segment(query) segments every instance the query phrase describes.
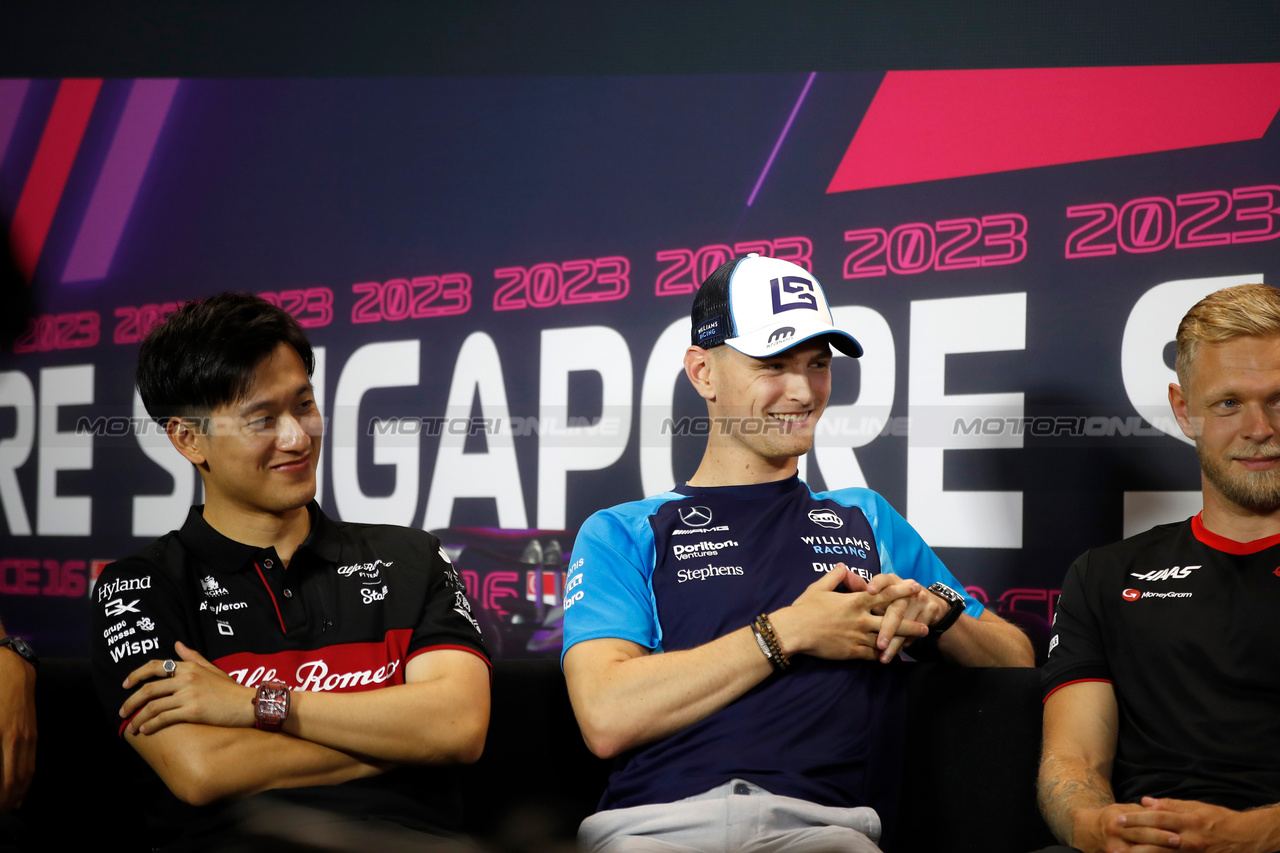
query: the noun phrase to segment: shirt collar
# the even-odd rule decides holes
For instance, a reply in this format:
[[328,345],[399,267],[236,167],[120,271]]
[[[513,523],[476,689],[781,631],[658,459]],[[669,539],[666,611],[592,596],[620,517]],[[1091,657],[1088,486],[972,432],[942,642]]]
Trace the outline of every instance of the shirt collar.
[[[203,505],[195,505],[189,510],[188,517],[178,533],[180,541],[202,563],[214,570],[226,572],[244,571],[253,561],[268,553],[273,553],[273,548],[261,548],[236,541],[213,529],[203,517]],[[332,525],[313,500],[307,507],[310,520],[310,529],[307,537],[299,547],[298,552],[309,549],[325,560],[336,563],[339,553],[339,544],[333,534]]]

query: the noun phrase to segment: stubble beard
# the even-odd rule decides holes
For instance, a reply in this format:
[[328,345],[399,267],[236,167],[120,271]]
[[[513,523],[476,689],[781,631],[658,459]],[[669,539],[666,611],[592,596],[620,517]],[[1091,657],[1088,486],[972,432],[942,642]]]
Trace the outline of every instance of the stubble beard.
[[[1280,466],[1266,471],[1250,471],[1244,470],[1234,473],[1230,469],[1232,462],[1230,456],[1216,457],[1209,454],[1198,441],[1196,448],[1204,478],[1220,493],[1224,499],[1249,512],[1268,516],[1280,509]],[[1268,444],[1255,447],[1256,455],[1280,457],[1280,446]]]

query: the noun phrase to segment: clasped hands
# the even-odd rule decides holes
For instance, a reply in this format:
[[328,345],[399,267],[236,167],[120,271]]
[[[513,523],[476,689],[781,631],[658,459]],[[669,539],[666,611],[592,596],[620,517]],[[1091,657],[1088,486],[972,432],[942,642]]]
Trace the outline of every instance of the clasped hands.
[[1277,819],[1271,808],[1242,812],[1201,802],[1168,798],[1143,797],[1140,803],[1122,803],[1078,813],[1075,824],[1073,843],[1082,850],[1109,853],[1144,853],[1173,849],[1203,853],[1268,853],[1275,849],[1274,838],[1266,839]]
[[[840,563],[808,587],[789,608],[784,608],[771,616],[786,652],[802,652],[828,659],[877,659],[884,664],[891,661],[903,647],[928,634],[929,628],[949,611],[949,604],[914,581],[887,574],[876,575],[869,581]],[[843,585],[849,592],[837,592]]]
[[129,720],[128,729],[131,734],[152,734],[176,723],[197,723],[227,727],[253,727],[255,723],[255,709],[252,702],[256,692],[253,688],[242,686],[195,651],[180,642],[175,642],[175,651],[181,660],[172,676],[166,676],[161,660],[151,660],[131,672],[122,684],[126,689],[142,684],[123,704],[119,712],[121,717]]

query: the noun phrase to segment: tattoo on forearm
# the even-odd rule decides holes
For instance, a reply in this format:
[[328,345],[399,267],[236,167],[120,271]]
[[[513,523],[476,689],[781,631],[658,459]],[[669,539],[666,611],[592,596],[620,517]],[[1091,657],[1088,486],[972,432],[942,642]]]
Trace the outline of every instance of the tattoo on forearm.
[[1113,804],[1115,800],[1109,781],[1093,768],[1075,763],[1069,763],[1051,756],[1045,756],[1042,760],[1038,783],[1038,801],[1041,812],[1055,837],[1064,844],[1072,843],[1073,828],[1072,811],[1083,808],[1103,808]]

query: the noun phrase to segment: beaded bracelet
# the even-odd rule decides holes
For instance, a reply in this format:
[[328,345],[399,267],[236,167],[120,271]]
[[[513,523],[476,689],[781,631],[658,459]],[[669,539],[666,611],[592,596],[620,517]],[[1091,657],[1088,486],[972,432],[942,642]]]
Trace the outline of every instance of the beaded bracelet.
[[751,625],[751,629],[762,652],[769,661],[775,672],[785,672],[790,666],[789,657],[783,653],[767,614],[762,613]]

